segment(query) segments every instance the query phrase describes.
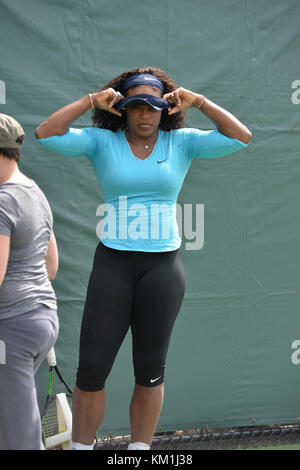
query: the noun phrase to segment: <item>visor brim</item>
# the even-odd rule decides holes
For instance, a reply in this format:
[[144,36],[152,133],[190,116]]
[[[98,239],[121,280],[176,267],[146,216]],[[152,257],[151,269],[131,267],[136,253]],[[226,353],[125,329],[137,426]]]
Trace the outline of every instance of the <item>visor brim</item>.
[[127,107],[132,106],[138,106],[140,105],[149,106],[158,111],[162,111],[162,110],[170,108],[171,104],[167,101],[161,98],[155,97],[154,95],[140,94],[124,98],[118,102],[114,107],[119,111]]

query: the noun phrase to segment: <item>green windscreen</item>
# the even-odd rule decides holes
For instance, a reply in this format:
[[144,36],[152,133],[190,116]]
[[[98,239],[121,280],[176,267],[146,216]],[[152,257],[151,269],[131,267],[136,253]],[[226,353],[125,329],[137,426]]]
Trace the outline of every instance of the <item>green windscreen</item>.
[[[300,334],[300,163],[299,145],[300,113],[299,29],[300,3],[294,0],[212,0],[208,2],[192,0],[162,0],[158,2],[123,0],[1,0],[0,8],[0,112],[12,115],[23,124],[26,134],[20,169],[42,188],[52,208],[60,258],[60,268],[53,285],[57,296],[60,330],[56,351],[59,366],[70,386],[75,386],[81,321],[87,285],[97,242],[96,228],[100,219],[96,212],[104,197],[90,162],[86,157],[71,158],[50,152],[37,143],[34,136],[34,129],[57,109],[91,92],[96,92],[120,72],[139,66],[150,65],[164,69],[178,85],[202,94],[235,115],[252,131],[254,137],[248,147],[234,154],[218,159],[194,159],[178,199],[179,218],[187,213],[187,222],[182,224],[182,255],[187,276],[186,293],[173,333],[168,355],[164,403],[158,426],[164,430],[193,428],[205,425],[222,427],[295,422],[299,414]],[[120,350],[107,383],[107,409],[100,431],[115,434],[129,432],[129,403],[134,384],[131,350],[131,337],[129,333]],[[192,109],[187,112],[187,126],[206,130],[215,128],[214,123],[198,110]],[[39,402],[43,403],[47,390],[47,365],[45,360],[36,377]],[[89,111],[72,125],[79,127],[92,125]]]

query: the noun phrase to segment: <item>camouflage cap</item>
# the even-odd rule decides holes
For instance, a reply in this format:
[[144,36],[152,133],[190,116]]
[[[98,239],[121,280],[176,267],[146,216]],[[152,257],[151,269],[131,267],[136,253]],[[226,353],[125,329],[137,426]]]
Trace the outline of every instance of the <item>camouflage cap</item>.
[[23,141],[23,137],[25,133],[22,127],[15,119],[10,116],[0,113],[0,148],[6,148],[17,149],[22,147]]

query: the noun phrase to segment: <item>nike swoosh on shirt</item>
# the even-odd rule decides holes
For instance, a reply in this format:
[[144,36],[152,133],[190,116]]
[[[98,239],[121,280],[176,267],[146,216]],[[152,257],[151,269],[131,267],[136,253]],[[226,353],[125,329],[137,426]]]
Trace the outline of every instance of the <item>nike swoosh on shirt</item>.
[[167,160],[168,159],[165,159],[161,161],[157,161],[158,165],[159,164]]
[[151,384],[152,383],[155,382],[160,379],[161,376],[157,377],[159,378],[154,379],[150,379]]

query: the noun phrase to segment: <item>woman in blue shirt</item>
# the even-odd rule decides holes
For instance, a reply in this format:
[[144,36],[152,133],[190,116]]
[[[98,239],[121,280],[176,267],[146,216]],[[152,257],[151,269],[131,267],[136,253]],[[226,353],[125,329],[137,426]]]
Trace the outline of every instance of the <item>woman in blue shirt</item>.
[[[115,78],[98,92],[89,94],[57,111],[36,129],[36,136],[39,142],[55,152],[75,157],[84,155],[90,158],[103,191],[107,213],[95,254],[92,272],[89,280],[81,330],[79,364],[73,404],[73,449],[92,449],[95,434],[103,418],[105,407],[105,382],[124,338],[130,326],[132,334],[135,387],[130,407],[131,439],[130,449],[149,449],[159,417],[163,400],[165,363],[171,334],[185,292],[185,275],[180,253],[181,242],[176,221],[176,201],[187,172],[195,157],[212,158],[229,154],[246,146],[252,137],[251,133],[237,118],[202,95],[180,87],[162,70],[150,66],[128,71]],[[215,123],[217,130],[205,131],[184,128],[185,110],[195,106]],[[92,107],[93,127],[78,129],[70,127],[72,122]]]

